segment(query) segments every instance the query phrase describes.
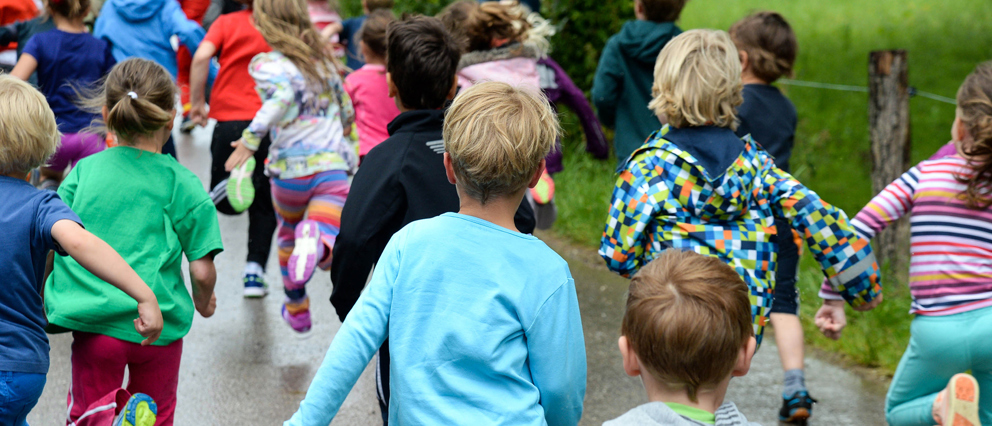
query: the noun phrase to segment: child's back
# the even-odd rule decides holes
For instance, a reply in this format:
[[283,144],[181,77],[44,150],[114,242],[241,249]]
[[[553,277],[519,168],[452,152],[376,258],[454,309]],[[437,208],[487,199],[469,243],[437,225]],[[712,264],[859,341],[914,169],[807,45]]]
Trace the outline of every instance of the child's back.
[[797,121],[797,115],[795,107],[789,99],[785,97],[777,87],[767,84],[744,84],[742,94],[745,102],[738,108],[740,124],[735,133],[741,137],[748,135],[770,154],[778,167],[784,171],[789,172],[789,162],[794,144],[794,138]]
[[178,72],[177,56],[170,40],[173,35],[178,36],[179,42],[194,52],[206,33],[196,22],[188,19],[177,1],[171,0],[109,0],[103,4],[93,30],[93,35],[111,42],[114,58],[119,62],[130,57],[137,57],[151,60],[165,67],[175,80]]
[[261,101],[254,87],[254,82],[248,72],[249,64],[257,54],[272,51],[261,34],[254,26],[253,27],[252,10],[243,10],[219,16],[212,25],[204,40],[212,43],[219,53],[218,60],[220,68],[212,89],[209,116],[219,121],[250,121],[261,106]]

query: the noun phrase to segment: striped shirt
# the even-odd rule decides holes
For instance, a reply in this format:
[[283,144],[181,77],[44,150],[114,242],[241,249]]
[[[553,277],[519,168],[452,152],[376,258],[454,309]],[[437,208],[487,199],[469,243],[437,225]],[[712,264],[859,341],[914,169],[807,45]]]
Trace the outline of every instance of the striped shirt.
[[[911,241],[910,288],[913,299],[910,313],[934,316],[956,314],[992,305],[992,211],[969,209],[961,196],[968,184],[960,182],[957,178],[970,176],[973,172],[966,160],[956,155],[934,160],[923,161],[890,184],[856,215],[852,223],[859,235],[865,238],[871,238],[887,226],[907,213],[911,213]],[[821,296],[838,299],[828,285],[821,289]]]

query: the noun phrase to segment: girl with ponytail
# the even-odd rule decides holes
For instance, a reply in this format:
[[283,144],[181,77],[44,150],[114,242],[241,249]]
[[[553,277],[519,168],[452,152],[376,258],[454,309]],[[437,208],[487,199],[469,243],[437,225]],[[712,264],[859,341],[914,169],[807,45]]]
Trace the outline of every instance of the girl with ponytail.
[[[69,391],[68,423],[74,424],[85,415],[88,407],[120,388],[126,366],[129,371],[128,392],[148,394],[158,406],[157,426],[173,424],[183,338],[191,327],[194,309],[206,318],[212,315],[217,304],[213,291],[216,275],[213,258],[222,248],[216,209],[198,177],[161,150],[173,129],[177,91],[170,74],[159,64],[134,57],[115,66],[95,93],[89,93],[81,103],[102,115],[107,131],[117,137],[118,145],[84,159],[69,172],[58,193],[92,233],[112,245],[153,291],[162,311],[165,326],[158,341],[144,347],[141,336],[132,329],[134,301],[85,270],[71,258],[56,257],[53,271],[45,285],[45,306],[49,324],[56,329],[72,331],[72,384]],[[183,254],[188,261],[193,295],[187,291],[181,268]]]
[[330,267],[332,248],[340,226],[340,214],[349,190],[348,178],[356,171],[358,163],[356,145],[348,135],[354,121],[354,111],[340,76],[343,67],[337,64],[308,16],[306,0],[255,0],[253,10],[254,24],[273,51],[255,55],[248,70],[255,81],[262,105],[240,139],[232,144],[235,149],[224,166],[231,172],[227,194],[233,206],[248,207],[255,196],[250,178],[256,165],[253,155],[266,135],[271,141],[266,170],[271,179],[271,195],[278,221],[278,257],[286,295],[282,311],[283,318],[298,333],[307,333],[312,326],[305,286],[317,266],[325,270]]
[[[888,423],[894,426],[915,425],[992,424],[992,397],[979,395],[979,388],[992,389],[992,214],[989,210],[992,186],[992,61],[980,65],[967,77],[957,93],[957,108],[952,133],[956,153],[945,157],[923,161],[881,191],[851,222],[862,238],[870,238],[903,215],[911,215],[911,252],[909,288],[913,298],[910,313],[916,315],[912,322],[910,343],[896,371],[887,396],[886,409]],[[842,327],[843,321],[824,323],[817,321],[821,329]],[[821,296],[838,298],[824,285]]]

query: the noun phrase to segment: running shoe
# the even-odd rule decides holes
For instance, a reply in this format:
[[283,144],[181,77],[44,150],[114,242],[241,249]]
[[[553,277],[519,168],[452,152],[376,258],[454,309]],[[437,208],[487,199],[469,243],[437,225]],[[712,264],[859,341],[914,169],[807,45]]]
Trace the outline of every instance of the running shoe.
[[284,303],[281,311],[283,319],[287,322],[294,331],[303,335],[307,335],[311,329],[312,323],[309,308],[309,299],[305,295],[302,300],[294,301],[287,298]]
[[188,134],[192,132],[195,128],[197,126],[195,122],[191,120],[188,116],[184,116],[180,127],[180,131],[184,134]]
[[226,195],[234,211],[239,213],[247,209],[253,202],[255,195],[255,189],[252,181],[252,177],[256,164],[254,157],[250,157],[242,165],[232,170],[230,177],[227,181]]
[[980,426],[980,421],[978,411],[979,388],[976,379],[968,374],[957,374],[952,377],[945,390],[939,394],[935,403],[936,411],[935,416],[941,426]]
[[795,392],[791,397],[783,397],[783,405],[780,411],[779,420],[785,423],[805,423],[811,416],[813,404],[818,403],[805,391]]
[[157,405],[151,397],[142,393],[137,393],[132,395],[125,406],[120,412],[114,421],[112,426],[154,426],[157,418]]
[[309,281],[319,261],[323,258],[325,249],[322,241],[318,222],[311,220],[303,220],[297,224],[295,231],[295,246],[288,262],[287,268],[289,281],[297,286],[302,286]]
[[555,191],[555,184],[551,176],[545,170],[542,174],[538,183],[535,187],[529,189],[536,204],[542,205],[550,203],[553,199]]
[[258,274],[244,274],[243,278],[244,282],[244,298],[260,298],[266,296],[268,292],[267,285],[263,277]]

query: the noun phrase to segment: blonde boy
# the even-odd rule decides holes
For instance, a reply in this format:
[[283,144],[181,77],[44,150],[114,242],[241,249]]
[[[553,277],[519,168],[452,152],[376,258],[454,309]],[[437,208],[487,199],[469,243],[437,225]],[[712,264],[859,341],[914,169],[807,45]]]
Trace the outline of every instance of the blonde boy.
[[736,108],[741,102],[741,67],[737,50],[725,31],[691,30],[673,39],[662,51],[655,66],[654,97],[649,106],[658,116],[665,116],[670,124],[651,135],[642,147],[635,151],[622,167],[613,194],[611,206],[599,252],[611,270],[628,277],[669,248],[689,250],[719,258],[733,267],[749,286],[754,331],[759,345],[773,299],[778,246],[776,239],[775,217],[785,218],[803,235],[831,284],[856,310],[871,310],[882,298],[877,265],[868,242],[858,238],[843,212],[819,199],[818,195],[775,166],[770,157],[748,137],[738,138],[733,131],[736,127]]
[[727,425],[751,425],[732,402],[723,403],[731,377],[747,375],[756,344],[752,328],[748,287],[734,270],[716,258],[700,255],[690,251],[668,250],[643,268],[631,281],[619,344],[625,371],[629,376],[641,376],[649,401],[603,426],[645,425],[686,426],[704,424]]
[[566,262],[537,238],[517,232],[512,219],[527,189],[536,185],[544,168],[544,160],[560,131],[555,113],[541,95],[493,81],[474,86],[459,95],[446,114],[443,133],[445,142],[444,166],[449,181],[455,185],[460,199],[460,211],[414,222],[394,234],[377,263],[371,282],[343,323],[296,414],[285,425],[326,425],[330,421],[386,336],[391,344],[389,424],[523,424],[576,425],[581,415],[586,379],[584,341],[574,284]]

